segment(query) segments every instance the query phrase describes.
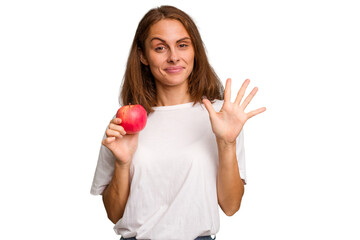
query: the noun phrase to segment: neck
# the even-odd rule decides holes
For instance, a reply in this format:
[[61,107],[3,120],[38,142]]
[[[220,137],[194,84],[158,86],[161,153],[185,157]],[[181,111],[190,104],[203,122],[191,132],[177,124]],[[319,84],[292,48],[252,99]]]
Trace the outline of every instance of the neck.
[[157,87],[157,106],[168,106],[182,104],[187,103],[192,101],[190,95],[187,90],[187,86],[185,87],[171,87],[167,88],[161,87]]
[[184,95],[182,96],[158,96],[157,101],[157,106],[166,106],[177,105],[191,102],[191,99],[189,95]]

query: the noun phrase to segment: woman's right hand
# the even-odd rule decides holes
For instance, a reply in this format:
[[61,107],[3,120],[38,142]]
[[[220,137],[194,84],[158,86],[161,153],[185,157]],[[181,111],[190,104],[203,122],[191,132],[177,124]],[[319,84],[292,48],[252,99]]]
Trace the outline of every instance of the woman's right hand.
[[124,129],[120,124],[122,120],[119,118],[115,118],[111,120],[107,130],[106,131],[106,138],[102,140],[102,144],[112,151],[112,152],[115,157],[117,162],[121,165],[126,165],[130,164],[132,158],[137,148],[138,143],[138,139],[139,133],[133,134],[126,134]]

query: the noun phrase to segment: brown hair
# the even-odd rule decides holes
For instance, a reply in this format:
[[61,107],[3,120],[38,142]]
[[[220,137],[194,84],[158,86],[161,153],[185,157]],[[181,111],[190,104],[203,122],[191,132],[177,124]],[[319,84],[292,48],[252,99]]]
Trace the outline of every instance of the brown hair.
[[212,102],[215,99],[223,100],[224,88],[221,82],[212,67],[210,66],[200,34],[193,20],[184,12],[172,6],[162,6],[160,7],[151,9],[141,20],[136,31],[128,59],[119,98],[120,105],[135,104],[140,104],[144,107],[148,114],[154,111],[151,106],[156,106],[157,101],[155,81],[149,67],[141,63],[140,58],[140,51],[144,52],[145,48],[145,41],[148,35],[151,26],[159,21],[163,19],[173,19],[181,22],[190,36],[194,49],[194,65],[193,70],[188,79],[188,91],[195,104],[201,101],[204,96]]

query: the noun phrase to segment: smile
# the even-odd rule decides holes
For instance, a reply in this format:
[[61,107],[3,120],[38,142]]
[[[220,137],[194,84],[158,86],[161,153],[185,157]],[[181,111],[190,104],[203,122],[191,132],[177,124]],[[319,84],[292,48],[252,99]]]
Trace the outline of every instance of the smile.
[[169,67],[164,70],[168,73],[176,73],[180,72],[185,68],[178,66],[174,67]]

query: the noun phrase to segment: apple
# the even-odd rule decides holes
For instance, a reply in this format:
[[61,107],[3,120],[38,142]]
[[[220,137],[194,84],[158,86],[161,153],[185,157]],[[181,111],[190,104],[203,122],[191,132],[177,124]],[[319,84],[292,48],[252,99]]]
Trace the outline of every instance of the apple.
[[126,132],[126,134],[134,134],[144,129],[145,126],[147,121],[147,113],[143,106],[139,104],[134,105],[128,104],[130,105],[125,105],[118,109],[116,116],[116,117],[121,119],[122,120],[120,125],[123,127]]

